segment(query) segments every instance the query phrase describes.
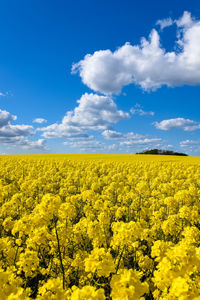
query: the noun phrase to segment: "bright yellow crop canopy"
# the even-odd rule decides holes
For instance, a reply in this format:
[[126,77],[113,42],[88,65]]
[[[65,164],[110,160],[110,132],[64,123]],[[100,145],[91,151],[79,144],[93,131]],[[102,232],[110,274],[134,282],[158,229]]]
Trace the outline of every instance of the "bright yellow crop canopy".
[[145,299],[181,300],[200,299],[200,158],[156,155],[100,155],[95,154],[67,155],[28,155],[0,156],[0,299],[53,299],[57,300],[106,299],[120,300]]

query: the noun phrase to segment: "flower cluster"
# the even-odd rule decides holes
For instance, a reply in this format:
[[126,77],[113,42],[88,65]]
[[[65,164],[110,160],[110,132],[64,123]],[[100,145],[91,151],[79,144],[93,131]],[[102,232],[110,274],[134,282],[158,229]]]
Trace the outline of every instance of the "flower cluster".
[[124,156],[94,155],[71,156],[67,155],[49,155],[45,156],[1,156],[0,164],[0,299],[27,299],[82,300],[87,299],[102,300],[141,299],[180,300],[200,299],[200,162],[198,158],[131,155]]

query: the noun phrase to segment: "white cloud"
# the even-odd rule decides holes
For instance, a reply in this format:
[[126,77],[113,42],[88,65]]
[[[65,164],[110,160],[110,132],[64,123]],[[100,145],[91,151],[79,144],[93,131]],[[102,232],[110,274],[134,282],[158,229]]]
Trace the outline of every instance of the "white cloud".
[[43,139],[39,139],[35,141],[28,140],[28,139],[22,136],[10,137],[6,137],[0,136],[0,144],[16,146],[18,146],[25,149],[32,149],[47,150],[47,144],[45,140]]
[[191,154],[196,152],[199,156],[200,150],[200,140],[190,140],[188,139],[180,142],[180,148],[181,146],[184,150],[185,151],[189,152],[187,153],[191,153]]
[[191,13],[187,11],[186,10],[183,14],[183,15],[180,19],[176,20],[175,21],[178,27],[187,27],[192,25],[195,21],[193,18],[192,20]]
[[100,96],[96,94],[92,94],[85,93],[78,102],[78,106],[72,111],[67,112],[63,119],[61,123],[55,123],[49,126],[40,129],[38,130],[44,131],[43,136],[47,138],[79,138],[83,137],[87,138],[88,136],[87,132],[90,130],[104,130],[110,128],[112,123],[116,123],[122,120],[128,119],[131,116],[127,113],[117,109],[117,107],[111,97],[107,96]]
[[160,121],[162,122],[157,122],[153,123],[157,129],[164,130],[169,130],[177,128],[183,129],[185,131],[192,131],[198,129],[200,129],[200,122],[197,122],[193,120],[181,118],[173,118],[175,119],[171,119]]
[[[105,130],[102,134],[107,140],[111,140],[120,141],[119,144],[107,145],[105,148],[109,151],[110,151],[114,150],[120,146],[122,147],[126,147],[128,152],[132,148],[137,148],[158,147],[163,147],[163,140],[160,138],[146,138],[142,135],[136,134],[134,132],[130,132],[125,134],[118,132],[110,130]],[[123,151],[123,148],[118,150]]]
[[160,44],[160,37],[157,31],[153,29],[150,34],[148,40],[142,37],[140,45],[133,45],[127,43],[113,52],[110,50],[103,50],[97,51],[92,54],[87,54],[84,59],[73,65],[72,69],[72,73],[79,72],[82,79],[83,83],[93,90],[106,94],[119,93],[124,86],[131,84],[136,84],[145,90],[155,90],[164,85],[171,87],[186,85],[200,85],[200,21],[192,19],[189,12],[185,12],[181,18],[175,21],[177,28],[177,39],[175,45],[177,49],[168,53]]
[[37,123],[40,124],[45,123],[48,121],[46,119],[42,118],[37,118],[33,120],[33,123]]
[[116,144],[112,144],[107,146],[108,151],[113,151],[117,149],[117,145]]
[[106,130],[102,132],[102,135],[105,137],[103,138],[110,139],[122,139],[124,136],[122,133],[111,130]]
[[189,126],[184,127],[184,130],[187,131],[193,131],[199,129],[200,129],[200,123],[199,122],[197,123],[195,124],[197,125]]
[[16,116],[12,115],[7,111],[4,110],[0,110],[0,144],[8,145],[17,146],[28,149],[47,149],[46,142],[44,139],[39,139],[35,141],[30,141],[32,140],[27,139],[27,137],[34,135],[34,130],[33,126],[29,125],[20,124],[12,125],[11,122],[16,120],[17,118]]
[[138,139],[143,137],[143,135],[137,134],[133,133],[135,132],[130,132],[126,134],[123,134],[119,132],[111,130],[106,130],[102,132],[103,137],[109,140],[113,140],[126,139]]
[[105,153],[112,152],[116,150],[117,150],[119,145],[115,144],[111,144],[109,145],[99,141],[91,138],[92,139],[85,140],[81,140],[77,141],[75,140],[70,142],[66,142],[62,143],[67,146],[68,146],[78,152],[87,152],[85,153],[94,152],[101,152]]
[[64,142],[63,144],[70,147],[71,148],[76,149],[78,151],[84,151],[82,152],[93,151],[100,150],[100,151],[104,150],[105,146],[105,144],[95,140],[82,140],[82,141]]
[[73,139],[78,138],[88,138],[88,135],[83,129],[76,126],[70,126],[64,122],[64,120],[63,119],[61,123],[55,123],[46,127],[37,130],[40,130],[44,132],[42,135],[43,137],[48,138],[68,138]]
[[7,95],[1,92],[0,93],[0,97],[3,97]]
[[[80,141],[85,141],[88,140],[86,141],[92,140],[95,138],[93,137],[95,136],[86,134],[84,135],[83,133],[83,136],[77,137],[67,137],[67,141],[73,141],[71,142]],[[67,143],[69,142],[64,142],[64,144]]]
[[16,120],[17,118],[16,116],[12,115],[8,112],[4,110],[1,110],[0,108],[0,127],[7,125],[8,125],[9,122],[13,120]]
[[16,120],[17,118],[16,116],[12,115],[7,111],[3,110],[0,110],[0,137],[9,137],[24,136],[28,136],[33,135],[33,127],[29,125],[23,125],[25,124],[19,125],[14,125],[10,124],[10,122]]
[[25,139],[21,141],[21,145],[23,148],[30,149],[48,150],[47,144],[46,140],[42,139],[37,139],[39,140],[32,141]]
[[144,111],[139,104],[136,104],[135,107],[131,108],[130,111],[131,113],[136,115],[143,116],[147,115],[154,116],[155,113],[152,111]]
[[120,142],[121,147],[122,146],[126,146],[130,147],[135,146],[139,146],[143,145],[141,146],[150,145],[148,144],[152,145],[156,143],[157,145],[157,143],[162,141],[162,139],[160,138],[144,138],[146,139],[132,140]]
[[164,145],[163,148],[164,149],[173,149],[175,147],[173,145],[169,144],[168,145]]
[[13,125],[9,124],[0,128],[0,137],[8,137],[25,136],[29,136],[34,134],[33,129],[33,127],[29,125]]
[[196,146],[200,146],[200,140],[183,140],[185,141],[181,141],[180,144],[181,147]]
[[156,23],[156,25],[159,25],[161,29],[162,30],[167,27],[171,26],[174,22],[170,17],[169,18],[158,20]]

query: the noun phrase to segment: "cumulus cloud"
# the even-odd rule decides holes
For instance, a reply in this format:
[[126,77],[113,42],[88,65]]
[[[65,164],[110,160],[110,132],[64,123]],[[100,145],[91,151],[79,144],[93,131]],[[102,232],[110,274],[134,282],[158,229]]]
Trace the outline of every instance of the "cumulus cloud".
[[112,123],[116,123],[122,120],[128,119],[130,117],[129,113],[123,112],[122,110],[118,110],[116,105],[110,96],[101,96],[96,94],[90,93],[91,94],[86,93],[77,101],[78,105],[73,111],[68,111],[64,117],[61,123],[55,123],[49,126],[39,129],[44,132],[43,136],[47,138],[87,138],[88,136],[87,132],[90,130],[104,130],[110,128]]
[[48,121],[46,119],[42,118],[37,118],[33,120],[33,123],[37,123],[40,124],[45,123]]
[[43,139],[39,139],[35,141],[32,141],[27,138],[34,135],[34,130],[33,126],[29,125],[20,124],[12,125],[11,122],[16,120],[17,118],[16,116],[12,115],[7,111],[4,110],[0,110],[0,144],[8,145],[17,146],[28,149],[47,149],[46,141]]
[[143,135],[137,134],[133,133],[135,132],[130,132],[126,134],[123,134],[119,132],[112,130],[106,130],[102,132],[103,137],[109,140],[130,139],[138,139],[143,137]]
[[157,143],[162,141],[162,139],[160,138],[144,138],[146,139],[132,140],[120,142],[121,147],[122,146],[126,146],[130,147],[135,146],[139,146],[152,145],[156,143],[157,145]]
[[12,115],[8,112],[4,110],[1,110],[0,108],[0,127],[2,127],[9,124],[9,122],[17,119],[17,117],[13,115]]
[[102,132],[102,136],[103,134],[104,138],[109,139],[119,139],[123,138],[124,135],[122,133],[111,130],[106,130]]
[[85,140],[77,140],[79,141],[74,140],[70,142],[64,142],[63,144],[70,147],[70,148],[74,149],[79,152],[83,152],[87,153],[92,152],[100,152],[105,153],[112,152],[117,150],[119,145],[117,144],[107,144],[94,139],[91,136],[91,139]]
[[107,150],[109,151],[113,151],[117,149],[119,147],[115,144],[110,144],[112,145],[107,145]]
[[198,152],[199,154],[200,150],[200,140],[190,140],[188,139],[180,142],[180,147],[181,147],[185,150],[183,151],[187,151],[189,153],[193,153]]
[[77,150],[85,152],[90,151],[103,150],[105,148],[105,144],[100,142],[96,140],[84,140],[80,141],[76,141],[68,142],[64,142],[64,145],[69,146],[71,148],[77,149]]
[[[200,21],[192,19],[190,12],[184,12],[183,16],[179,19],[173,22],[177,25],[177,39],[174,47],[176,50],[168,52],[160,45],[160,37],[157,31],[153,29],[150,34],[148,39],[142,37],[139,45],[133,45],[127,43],[113,52],[110,50],[103,50],[97,51],[92,54],[88,54],[80,61],[72,66],[72,73],[78,72],[84,84],[93,90],[106,94],[119,93],[124,86],[131,84],[139,85],[143,90],[155,90],[165,85],[169,87],[188,85],[200,85]],[[160,19],[160,25],[164,26]],[[168,24],[172,21],[168,20]],[[165,20],[165,28],[167,22]]]
[[[163,148],[163,140],[160,138],[140,138],[132,140],[124,140],[124,138],[121,142],[113,144],[107,144],[94,139],[91,137],[90,139],[84,140],[77,140],[67,141],[63,143],[65,145],[80,152],[95,152],[100,151],[105,153],[114,151],[118,149],[118,150],[123,151],[123,147],[127,148],[128,149],[135,148],[139,148],[158,147],[162,146]],[[121,139],[117,137],[114,138],[110,138],[108,139],[113,139],[117,141]],[[114,132],[113,130],[113,134],[114,136]]]
[[180,145],[181,147],[196,146],[200,146],[200,140],[188,140],[190,139],[182,141],[181,140]]
[[128,149],[128,153],[130,149],[134,149],[135,148],[139,149],[145,148],[145,149],[153,147],[164,147],[163,144],[163,140],[160,138],[146,138],[145,136],[138,134],[133,133],[135,132],[131,132],[124,134],[123,134],[119,132],[111,130],[106,130],[101,134],[108,140],[113,140],[118,142],[120,142],[115,144],[109,145],[106,146],[106,149],[111,151],[116,149],[117,148],[121,147],[120,151],[124,147]]
[[175,20],[175,24],[176,23],[178,27],[188,27],[192,25],[195,21],[195,19],[192,19],[191,14],[190,12],[186,11],[183,14],[183,16],[177,20]]
[[0,136],[0,143],[6,145],[18,146],[25,149],[33,149],[46,150],[48,149],[46,141],[43,139],[39,139],[35,141],[32,141],[22,136],[10,137],[6,137]]
[[0,129],[0,136],[3,137],[9,137],[24,136],[28,136],[33,135],[33,127],[29,125],[15,125],[7,124],[9,125],[2,126]]
[[161,29],[162,30],[167,27],[171,26],[174,22],[170,17],[169,18],[158,20],[156,23],[156,25],[159,25]]
[[9,137],[24,136],[28,136],[33,135],[33,127],[29,125],[23,125],[25,124],[19,125],[13,125],[9,122],[16,120],[17,118],[16,116],[12,115],[7,111],[3,110],[0,110],[0,137]]
[[21,146],[26,149],[33,149],[44,150],[48,150],[47,144],[46,140],[42,139],[40,139],[33,141],[26,139],[22,139],[19,144]]
[[193,120],[181,118],[173,118],[175,119],[171,119],[160,121],[162,122],[157,122],[153,123],[157,129],[164,130],[169,130],[177,128],[182,129],[185,131],[192,131],[198,129],[200,129],[200,122],[197,122]]
[[131,108],[130,111],[132,114],[142,116],[151,115],[149,116],[154,116],[155,113],[152,111],[144,111],[139,104],[136,104],[135,107]]

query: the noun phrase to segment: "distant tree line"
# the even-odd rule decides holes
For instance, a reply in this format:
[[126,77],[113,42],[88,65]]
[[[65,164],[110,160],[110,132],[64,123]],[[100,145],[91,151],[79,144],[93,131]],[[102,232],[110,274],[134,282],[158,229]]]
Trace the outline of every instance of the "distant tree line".
[[149,150],[146,150],[141,152],[135,153],[138,154],[149,154],[164,155],[171,155],[184,156],[188,156],[187,154],[183,153],[176,152],[169,150],[153,149]]

